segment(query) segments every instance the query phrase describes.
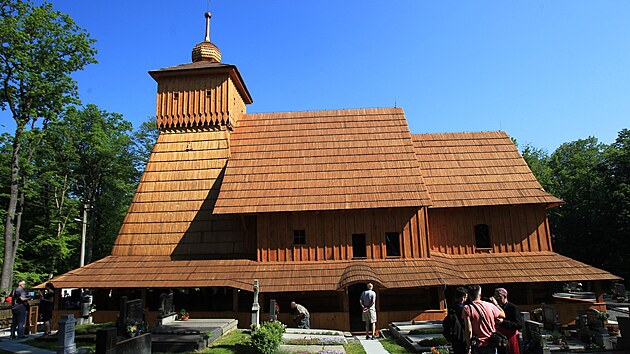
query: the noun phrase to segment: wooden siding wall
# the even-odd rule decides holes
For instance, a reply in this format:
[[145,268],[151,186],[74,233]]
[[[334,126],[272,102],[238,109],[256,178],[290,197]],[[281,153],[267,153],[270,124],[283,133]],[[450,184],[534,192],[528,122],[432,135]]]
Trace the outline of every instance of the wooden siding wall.
[[[246,111],[245,104],[233,81],[228,74],[215,75],[172,77],[161,78],[158,83],[156,114],[158,128],[169,128],[229,124],[236,125],[239,119]],[[177,99],[174,98],[177,93]]]
[[517,205],[509,206],[429,209],[428,220],[431,249],[437,251],[450,254],[468,254],[475,253],[475,243],[474,226],[478,224],[487,224],[489,228],[491,246],[493,252],[551,251],[552,247],[550,242],[548,222],[545,205]]
[[[426,233],[426,209],[398,208],[396,209],[383,209],[285,213],[259,214],[257,221],[258,230],[257,235],[258,261],[300,261],[345,260],[352,259],[352,234],[366,234],[367,259],[386,259],[385,232],[400,232],[400,249],[402,258],[419,258],[428,256],[428,249]],[[293,245],[293,230],[305,229],[306,237],[306,245]]]
[[187,258],[198,259],[210,255],[244,255],[248,258],[255,258],[255,216],[248,217],[225,215],[213,215],[212,210],[215,204],[227,159],[229,155],[229,133],[226,128],[216,126],[211,128],[161,131],[122,226],[112,252],[113,255],[147,255],[171,256],[178,259]]

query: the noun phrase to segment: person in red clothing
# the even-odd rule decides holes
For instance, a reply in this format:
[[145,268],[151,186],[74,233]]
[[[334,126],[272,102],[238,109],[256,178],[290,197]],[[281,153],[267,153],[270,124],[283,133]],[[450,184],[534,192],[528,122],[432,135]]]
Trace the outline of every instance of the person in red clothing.
[[518,307],[514,304],[508,301],[508,293],[506,289],[502,288],[495,289],[494,297],[490,297],[490,301],[505,312],[505,319],[497,318],[496,325],[496,331],[506,336],[508,340],[508,344],[506,348],[498,348],[498,354],[520,354],[520,350],[518,338],[519,329],[520,331],[523,326],[523,319]]
[[[465,336],[467,343],[469,353],[478,354],[496,354],[496,349],[490,343],[490,337],[492,333],[496,331],[495,322],[498,318],[505,318],[505,314],[503,310],[489,302],[481,301],[481,287],[478,285],[473,285],[469,287],[469,298],[471,302],[465,306],[462,312],[462,316],[465,324]],[[475,339],[473,342],[473,335]]]

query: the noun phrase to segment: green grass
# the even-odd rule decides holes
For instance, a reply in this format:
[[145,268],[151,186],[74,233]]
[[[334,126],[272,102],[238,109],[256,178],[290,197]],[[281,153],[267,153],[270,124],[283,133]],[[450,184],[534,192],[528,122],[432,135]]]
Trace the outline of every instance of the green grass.
[[105,323],[93,324],[77,325],[75,328],[76,333],[78,334],[95,333],[99,329],[105,328],[114,327],[116,326],[114,322],[109,322]]
[[366,354],[365,350],[361,344],[360,342],[353,340],[344,345],[344,348],[347,354]]
[[[39,348],[53,351],[57,351],[57,341],[44,341],[33,339],[22,342],[23,344]],[[76,343],[76,348],[89,348],[93,352],[95,352],[95,344],[90,344]]]
[[202,351],[194,352],[197,353],[226,354],[255,354],[256,352],[250,345],[251,336],[249,331],[243,330],[236,330],[210,344],[209,348]]
[[413,352],[407,350],[406,348],[398,344],[396,340],[393,338],[387,338],[385,339],[381,339],[380,341],[383,346],[385,350],[392,354],[411,353]]

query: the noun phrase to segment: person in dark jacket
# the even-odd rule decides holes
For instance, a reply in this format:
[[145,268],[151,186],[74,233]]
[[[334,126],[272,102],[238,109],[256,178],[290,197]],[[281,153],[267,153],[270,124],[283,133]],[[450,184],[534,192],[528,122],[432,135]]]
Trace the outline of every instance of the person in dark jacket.
[[[462,312],[468,299],[468,293],[466,288],[462,287],[458,287],[455,291],[455,296],[454,301],[452,307],[456,314],[459,321],[461,325],[461,329],[465,327],[464,321],[462,317]],[[451,343],[455,354],[467,354],[468,352],[466,343],[465,338],[462,342],[456,343]]]
[[51,335],[52,322],[51,324],[54,306],[54,293],[55,289],[52,283],[48,282],[45,286],[44,290],[40,292],[40,299],[39,312],[41,320],[44,324],[44,335]]
[[521,330],[523,326],[523,319],[518,307],[514,304],[508,301],[508,293],[506,289],[502,288],[497,288],[495,291],[494,296],[490,298],[491,302],[500,308],[505,312],[505,319],[499,318],[496,321],[496,330],[506,336],[508,340],[508,345],[504,348],[498,348],[497,354],[520,354],[520,351],[518,337],[519,330]]

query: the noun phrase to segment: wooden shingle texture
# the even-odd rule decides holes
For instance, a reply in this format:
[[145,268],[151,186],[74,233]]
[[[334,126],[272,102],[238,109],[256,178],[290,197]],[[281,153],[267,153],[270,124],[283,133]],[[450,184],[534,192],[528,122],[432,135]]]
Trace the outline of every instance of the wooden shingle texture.
[[413,139],[416,153],[425,183],[431,196],[433,208],[524,204],[541,204],[558,205],[564,202],[546,192],[538,182],[509,136],[503,131],[493,132],[447,133],[439,134],[414,134]]
[[228,215],[213,215],[212,209],[217,197],[222,176],[229,153],[228,131],[222,129],[200,128],[183,130],[161,131],[148,162],[112,250],[113,256],[147,256],[202,257],[212,254],[242,255],[247,253],[255,255],[255,239],[246,236],[242,221],[239,217]]
[[173,260],[164,256],[129,256],[125,257],[109,256],[103,259],[67,273],[53,280],[54,286],[65,288],[83,287],[90,288],[118,288],[123,287],[152,288],[226,286],[250,291],[254,279],[258,279],[262,292],[325,291],[337,291],[351,284],[371,281],[384,288],[404,288],[449,285],[546,282],[600,280],[620,280],[620,278],[601,270],[552,252],[531,252],[499,254],[449,255],[434,252],[433,258],[410,260],[402,259],[314,262],[261,263],[249,260]]
[[324,111],[253,114],[244,115],[231,136],[231,154],[215,210],[219,214],[356,209],[399,207],[419,207],[429,205],[430,201],[422,178],[404,113],[400,108],[381,109],[331,110]]

